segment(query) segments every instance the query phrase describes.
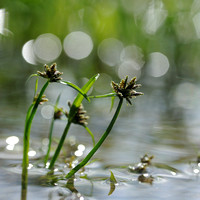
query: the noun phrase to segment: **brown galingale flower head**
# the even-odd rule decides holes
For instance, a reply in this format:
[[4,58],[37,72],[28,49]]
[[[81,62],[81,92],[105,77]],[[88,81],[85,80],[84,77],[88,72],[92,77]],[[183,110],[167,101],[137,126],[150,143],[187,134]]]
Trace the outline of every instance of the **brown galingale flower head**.
[[54,120],[58,119],[62,119],[61,118],[63,114],[63,109],[61,108],[56,108],[54,112]]
[[[46,102],[48,101],[48,100],[45,95],[42,95],[42,97],[39,103],[41,105]],[[33,102],[35,103],[37,101],[39,94],[37,94],[34,98]]]
[[57,66],[55,62],[54,64],[52,64],[49,68],[49,66],[45,64],[44,66],[44,70],[46,71],[43,72],[37,71],[38,75],[44,78],[50,79],[48,80],[51,82],[57,82],[63,78],[59,77],[64,73],[58,71],[57,68]]
[[140,84],[136,84],[136,77],[132,78],[130,82],[127,83],[128,79],[128,76],[125,77],[127,78],[120,80],[122,81],[118,84],[113,81],[112,82],[112,87],[119,98],[125,98],[129,104],[132,104],[130,100],[131,100],[131,98],[142,95],[144,94],[142,92],[138,92],[134,90],[138,88],[142,85]]
[[[84,109],[83,105],[81,104],[78,109],[72,121],[73,123],[85,126],[88,124],[87,121],[89,118],[90,117],[86,115],[86,111]],[[69,115],[69,114],[66,110],[65,114],[67,118]],[[71,109],[71,107],[72,105],[69,101],[68,104]]]

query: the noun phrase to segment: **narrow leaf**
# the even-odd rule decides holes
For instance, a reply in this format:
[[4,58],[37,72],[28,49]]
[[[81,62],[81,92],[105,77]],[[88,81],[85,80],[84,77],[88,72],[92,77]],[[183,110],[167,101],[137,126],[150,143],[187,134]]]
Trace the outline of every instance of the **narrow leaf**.
[[38,86],[38,77],[36,80],[35,86],[34,97],[35,97],[37,92]]
[[[83,98],[84,98],[82,94],[79,93],[75,99],[72,105],[70,110],[69,117],[67,118],[72,119],[73,119],[73,118],[76,113],[77,109],[81,104],[83,100]],[[99,74],[96,75],[91,78],[90,79],[85,85],[81,88],[84,93],[85,94],[86,94],[98,78],[99,76]]]
[[91,138],[92,138],[93,146],[95,146],[95,141],[94,136],[90,129],[86,126],[84,126],[84,127],[89,134],[90,134]]
[[89,98],[103,98],[112,97],[116,96],[116,93],[110,93],[102,95],[89,96]]
[[[96,75],[89,79],[89,81],[81,88],[85,94],[89,91],[92,86],[98,78],[99,76],[99,74]],[[77,107],[79,107],[83,99],[83,96],[79,94],[78,95],[74,101],[74,103],[73,104]]]
[[30,79],[31,78],[37,76],[38,78],[38,74],[34,74],[30,75],[26,81],[26,85],[27,83]]
[[56,100],[55,107],[54,109],[57,108],[61,95],[61,93],[60,93]]
[[117,182],[117,181],[112,171],[110,170],[111,175],[110,176],[110,182],[112,182],[116,184]]
[[89,101],[89,99],[84,91],[81,89],[76,85],[68,81],[58,81],[62,84],[67,85],[70,87],[71,87],[77,91]]
[[114,101],[116,96],[112,96],[111,100],[111,104],[110,111],[112,111],[114,105]]

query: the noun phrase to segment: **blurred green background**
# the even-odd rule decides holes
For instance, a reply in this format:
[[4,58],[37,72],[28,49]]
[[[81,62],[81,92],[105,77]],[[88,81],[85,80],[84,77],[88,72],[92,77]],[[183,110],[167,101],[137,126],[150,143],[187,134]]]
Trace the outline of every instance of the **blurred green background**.
[[64,72],[64,79],[68,78],[69,80],[74,81],[81,87],[83,77],[88,78],[97,73],[101,73],[102,76],[96,86],[96,93],[103,93],[111,90],[107,85],[113,80],[118,81],[128,75],[131,77],[136,75],[140,82],[143,86],[142,90],[146,92],[147,97],[154,91],[161,91],[160,96],[165,95],[162,106],[168,110],[174,112],[174,108],[180,107],[181,109],[190,108],[197,103],[200,95],[198,87],[200,72],[199,66],[200,60],[199,52],[200,46],[200,0],[194,0],[189,1],[177,0],[108,0],[72,1],[60,0],[55,1],[49,0],[1,0],[0,5],[0,89],[1,104],[15,99],[15,104],[25,91],[25,82],[30,74],[43,69],[44,63],[49,64],[56,62],[60,71]]

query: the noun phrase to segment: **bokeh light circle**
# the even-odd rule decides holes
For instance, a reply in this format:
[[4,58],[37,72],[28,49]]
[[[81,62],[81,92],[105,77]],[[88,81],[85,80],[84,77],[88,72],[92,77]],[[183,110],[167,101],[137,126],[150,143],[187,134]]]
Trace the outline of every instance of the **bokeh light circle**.
[[54,114],[54,110],[53,106],[49,105],[45,105],[47,106],[43,106],[41,110],[41,114],[43,117],[43,118],[47,119],[51,119],[52,118]]
[[72,32],[65,37],[64,42],[63,44],[65,53],[71,58],[78,60],[83,59],[87,57],[88,57],[91,52],[93,48],[93,42],[91,38],[88,34],[85,33],[80,31],[75,31],[77,32]]
[[34,44],[34,53],[40,62],[51,62],[58,58],[60,56],[62,49],[62,45],[59,38],[56,36],[50,33],[40,35],[35,41]]
[[124,62],[119,66],[118,71],[118,75],[120,79],[122,79],[126,77],[127,75],[131,78],[135,77],[136,76],[138,80],[140,78],[141,74],[141,69],[138,63],[133,61],[126,61]]
[[200,93],[199,89],[195,84],[188,82],[184,82],[179,84],[178,84],[175,89],[174,96],[175,102],[178,106],[183,108],[186,109],[192,109],[198,106],[199,105]]
[[24,59],[27,63],[35,65],[37,64],[37,60],[34,53],[33,48],[34,40],[30,40],[24,44],[22,48],[22,55]]
[[149,74],[150,75],[154,77],[160,77],[166,74],[168,70],[170,65],[167,57],[163,54],[159,52],[154,52],[149,55],[149,61],[147,67]]
[[100,43],[100,44],[98,48],[98,55],[102,62],[108,65],[109,66],[113,66],[117,65],[120,61],[120,56],[122,49],[123,51],[123,46],[122,42],[114,38],[109,38],[104,40]]

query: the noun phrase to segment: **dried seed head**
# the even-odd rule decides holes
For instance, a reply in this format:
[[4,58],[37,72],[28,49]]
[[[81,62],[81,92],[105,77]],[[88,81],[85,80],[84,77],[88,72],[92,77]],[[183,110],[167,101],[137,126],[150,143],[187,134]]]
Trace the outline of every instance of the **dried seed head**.
[[[77,110],[77,111],[72,121],[73,123],[85,126],[88,124],[87,121],[89,118],[90,117],[86,115],[86,111],[84,109],[83,105],[81,104]],[[67,118],[69,115],[69,114],[66,110],[65,114]],[[69,107],[71,108],[71,106],[72,106],[70,102],[68,102]]]
[[38,75],[44,78],[50,79],[48,80],[51,82],[56,82],[62,79],[60,76],[64,73],[58,71],[56,68],[56,63],[53,64],[49,67],[48,65],[44,65],[44,72],[37,71]]
[[132,78],[130,82],[127,83],[128,79],[128,76],[125,77],[127,78],[120,80],[122,81],[118,84],[113,81],[112,81],[111,85],[115,92],[118,96],[120,98],[125,98],[129,104],[132,104],[130,100],[134,97],[138,96],[143,95],[143,93],[135,91],[135,89],[140,87],[142,85],[140,84],[136,84],[136,77]]

